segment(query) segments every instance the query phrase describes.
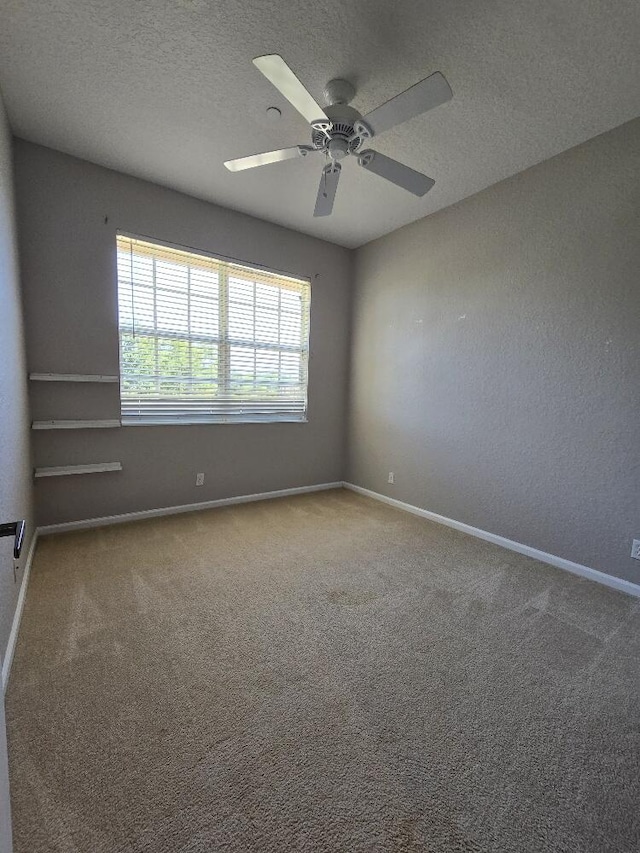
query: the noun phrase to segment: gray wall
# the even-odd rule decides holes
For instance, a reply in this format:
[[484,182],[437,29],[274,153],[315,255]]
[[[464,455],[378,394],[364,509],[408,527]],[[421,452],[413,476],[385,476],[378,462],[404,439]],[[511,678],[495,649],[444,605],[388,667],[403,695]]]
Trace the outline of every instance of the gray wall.
[[0,655],[4,658],[22,577],[22,572],[34,528],[31,504],[32,486],[29,441],[29,421],[22,311],[19,274],[13,187],[11,135],[2,100],[0,95],[0,523],[27,518],[27,535],[17,584],[13,581],[12,562],[13,539],[9,538],[0,539]]
[[[35,486],[38,524],[47,524],[340,480],[344,472],[351,253],[347,250],[88,163],[18,139],[15,146],[17,192],[29,371],[70,373],[118,373],[118,343],[114,236],[119,229],[312,278],[308,423],[129,427],[107,430],[35,432],[34,456],[37,466],[121,460],[124,472],[39,480]],[[111,418],[120,416],[117,386],[31,383],[32,418]],[[206,475],[205,487],[195,487],[195,474],[202,470]]]
[[[31,476],[29,454],[29,426],[23,330],[14,208],[11,142],[11,134],[0,93],[0,523],[26,517],[28,525],[27,534],[29,541],[34,530],[31,508]],[[14,583],[12,567],[12,538],[2,538],[0,542],[0,660],[4,661],[29,543],[25,543],[17,584]],[[11,850],[11,836],[4,708],[4,697],[0,688],[0,852],[7,853]]]
[[[640,120],[636,120],[530,169],[452,207],[369,244],[357,251],[353,316],[349,479],[356,484],[599,570],[640,583],[640,563],[630,559],[632,537],[640,538]],[[396,486],[386,484],[389,470],[396,474]]]

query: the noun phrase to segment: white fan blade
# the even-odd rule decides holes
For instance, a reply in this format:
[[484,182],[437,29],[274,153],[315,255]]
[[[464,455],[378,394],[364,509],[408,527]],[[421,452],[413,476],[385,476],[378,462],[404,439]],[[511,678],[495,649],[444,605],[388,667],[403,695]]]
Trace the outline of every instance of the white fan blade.
[[361,153],[358,158],[359,165],[410,192],[417,196],[422,196],[436,184],[434,180],[389,157],[371,150],[366,150]]
[[376,136],[387,130],[446,102],[452,98],[453,93],[445,77],[440,72],[436,72],[383,104],[365,116],[364,120],[373,131]]
[[321,119],[329,122],[328,117],[299,80],[280,55],[275,54],[257,57],[253,60],[254,64],[275,87],[302,115],[310,123]]
[[310,146],[296,146],[290,148],[266,152],[224,162],[227,169],[234,172],[295,158],[302,156],[306,156],[309,152],[315,150]]
[[314,213],[314,217],[326,216],[331,214],[332,210],[341,170],[340,163],[332,162],[325,166],[322,172],[316,202]]

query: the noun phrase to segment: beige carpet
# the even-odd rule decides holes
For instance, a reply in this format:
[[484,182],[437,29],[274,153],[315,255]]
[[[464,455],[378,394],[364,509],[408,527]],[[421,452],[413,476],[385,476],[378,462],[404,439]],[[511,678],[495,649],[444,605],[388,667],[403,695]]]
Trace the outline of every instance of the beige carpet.
[[632,853],[640,850],[640,607],[638,601],[488,544],[341,490],[47,538],[39,543],[8,694],[8,717],[16,853],[210,853],[214,851],[363,851]]

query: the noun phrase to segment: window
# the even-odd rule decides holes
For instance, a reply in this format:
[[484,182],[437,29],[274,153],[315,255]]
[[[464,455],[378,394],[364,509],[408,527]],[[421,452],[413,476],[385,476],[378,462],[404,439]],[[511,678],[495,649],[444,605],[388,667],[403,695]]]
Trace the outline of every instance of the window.
[[278,275],[202,254],[117,235],[117,267],[119,314],[121,415],[123,424],[274,421],[306,421],[310,286],[308,281]]

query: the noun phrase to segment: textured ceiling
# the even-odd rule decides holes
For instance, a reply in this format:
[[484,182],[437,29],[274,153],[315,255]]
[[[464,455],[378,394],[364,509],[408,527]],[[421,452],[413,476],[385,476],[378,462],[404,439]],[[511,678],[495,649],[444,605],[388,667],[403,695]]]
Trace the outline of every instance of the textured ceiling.
[[[352,248],[446,206],[640,114],[640,3],[636,0],[321,0],[312,3],[284,0],[50,0],[1,0],[0,80],[13,129],[18,136]],[[353,158],[345,163],[332,217],[314,220],[312,215],[322,162],[318,156],[234,174],[223,168],[223,160],[309,141],[305,122],[251,65],[254,55],[280,52],[319,101],[324,84],[332,77],[344,76],[358,87],[353,105],[364,113],[436,70],[443,71],[454,91],[454,100],[374,140],[373,147],[435,178],[436,186],[421,200],[358,168]],[[273,124],[264,112],[272,104],[282,109],[282,118]]]

